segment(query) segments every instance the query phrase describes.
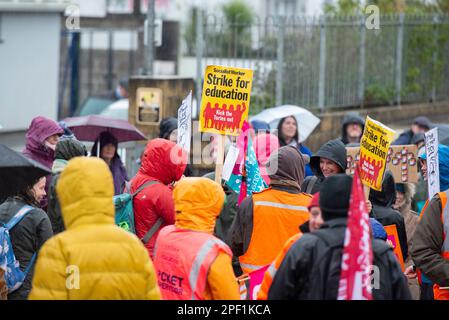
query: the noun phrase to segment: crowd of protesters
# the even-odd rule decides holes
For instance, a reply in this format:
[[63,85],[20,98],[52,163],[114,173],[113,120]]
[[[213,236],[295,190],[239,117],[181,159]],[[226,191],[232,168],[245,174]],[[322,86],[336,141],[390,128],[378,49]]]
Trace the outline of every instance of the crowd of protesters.
[[[349,113],[342,122],[342,136],[326,142],[313,154],[298,138],[298,120],[292,115],[279,120],[277,137],[267,124],[257,120],[252,123],[254,147],[261,174],[268,188],[247,197],[239,204],[239,195],[223,183],[216,183],[214,173],[194,178],[185,151],[176,144],[177,121],[174,117],[161,120],[159,138],[148,141],[140,160],[140,167],[134,178],[129,176],[118,153],[118,140],[106,130],[99,135],[90,152],[65,125],[41,116],[33,119],[26,134],[26,147],[22,154],[50,169],[52,174],[29,182],[25,188],[2,200],[0,207],[0,223],[7,224],[25,205],[33,207],[10,231],[12,248],[22,271],[26,271],[22,286],[10,290],[5,279],[6,269],[0,263],[0,298],[7,299],[172,299],[200,300],[241,299],[241,291],[237,278],[267,266],[257,299],[337,299],[342,257],[351,193],[352,177],[346,174],[348,146],[358,146],[364,129],[364,119],[355,113]],[[420,162],[420,182],[416,184],[396,182],[391,172],[385,172],[381,191],[372,190],[366,202],[371,224],[373,264],[379,268],[380,285],[372,289],[374,299],[400,300],[415,299],[449,299],[449,209],[447,202],[449,191],[449,147],[439,145],[440,179],[441,191],[428,202],[425,193],[427,175],[423,133],[431,129],[432,124],[426,117],[417,117],[412,124],[393,144],[398,145],[417,144]],[[113,197],[126,192],[132,194],[135,235],[115,225]],[[384,226],[395,225],[398,234],[399,246],[406,266],[403,270],[388,241]],[[181,161],[172,162],[172,153],[181,155]],[[267,170],[276,160],[276,171]]]

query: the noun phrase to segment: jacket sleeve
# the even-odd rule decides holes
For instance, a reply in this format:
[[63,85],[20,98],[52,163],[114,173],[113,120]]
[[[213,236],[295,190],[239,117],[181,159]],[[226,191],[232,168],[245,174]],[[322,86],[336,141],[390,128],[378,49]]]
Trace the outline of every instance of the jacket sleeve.
[[268,293],[268,300],[297,300],[305,289],[305,285],[307,282],[309,275],[308,266],[311,260],[311,253],[312,251],[307,236],[304,236],[293,244],[287,253],[276,273]]
[[230,246],[234,256],[239,257],[245,253],[248,248],[253,228],[252,218],[253,216],[253,204],[252,197],[248,197],[243,201],[238,209],[236,216],[232,224],[229,232],[231,239],[229,240]]
[[404,262],[407,258],[408,254],[408,244],[405,223],[403,216],[398,213],[397,229],[398,233],[399,240],[403,256]]
[[145,262],[144,265],[143,278],[146,283],[145,290],[144,294],[145,300],[161,300],[161,295],[160,290],[157,283],[156,271],[152,262],[148,255],[148,252],[142,247],[141,254]]
[[449,286],[449,262],[441,256],[441,250],[444,239],[443,238],[443,225],[441,219],[441,209],[442,211],[441,201],[438,195],[436,195],[431,200],[425,211],[422,213],[422,217],[418,224],[413,238],[412,251],[412,257],[415,265],[423,271],[425,275],[429,277],[434,282],[441,286]]
[[209,299],[216,300],[240,300],[240,296],[238,283],[235,277],[232,266],[232,261],[230,256],[226,253],[220,252],[210,268],[207,277],[207,287],[209,288],[211,297]]
[[77,282],[79,283],[76,273],[66,273],[68,267],[63,255],[62,250],[56,237],[46,242],[39,253],[34,272],[32,289],[29,295],[28,299],[33,300],[68,300],[68,293],[67,284],[71,283],[76,286]]

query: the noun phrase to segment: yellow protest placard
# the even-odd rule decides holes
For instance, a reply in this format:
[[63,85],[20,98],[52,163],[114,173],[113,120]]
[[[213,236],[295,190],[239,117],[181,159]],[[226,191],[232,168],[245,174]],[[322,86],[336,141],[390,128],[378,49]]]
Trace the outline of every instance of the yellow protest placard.
[[253,71],[249,69],[245,69],[221,66],[207,66],[205,73],[203,87],[200,116],[200,131],[221,134],[238,135],[244,121],[248,118],[248,114],[250,101],[250,96],[252,85]]
[[381,192],[382,186],[382,182],[385,170],[389,148],[395,132],[391,129],[379,122],[367,117],[364,132],[360,144],[360,177],[364,185]]

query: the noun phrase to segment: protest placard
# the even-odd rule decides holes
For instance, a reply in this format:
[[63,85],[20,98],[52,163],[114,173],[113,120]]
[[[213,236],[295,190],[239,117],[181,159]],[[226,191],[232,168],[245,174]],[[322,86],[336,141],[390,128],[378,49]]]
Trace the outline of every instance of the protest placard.
[[[386,170],[390,170],[392,173],[396,183],[418,183],[418,168],[417,145],[396,145],[390,147],[388,150],[386,162]],[[346,173],[349,175],[353,175],[357,164],[360,158],[360,147],[347,147],[347,168]]]
[[388,151],[394,135],[394,131],[381,123],[368,117],[366,119],[364,132],[360,144],[361,147],[360,152],[360,168],[360,177],[364,185],[380,192],[382,188],[382,182],[385,170],[388,153]]
[[208,66],[206,69],[203,86],[200,115],[200,131],[203,132],[217,133],[223,135],[225,134],[238,136],[243,123],[248,117],[253,74],[253,70],[221,66]]
[[177,140],[177,144],[180,146],[188,153],[190,152],[192,125],[191,114],[192,116],[192,92],[190,91],[189,95],[183,100],[181,105],[178,111],[178,123]]
[[439,168],[438,147],[438,128],[435,128],[425,133],[425,137],[426,147],[425,145],[426,153],[426,158],[428,190],[428,195],[429,201],[436,193],[440,192]]
[[387,234],[387,241],[393,249],[393,251],[396,257],[397,257],[403,271],[405,270],[404,261],[402,251],[400,244],[399,238],[396,225],[387,225],[389,226],[384,226],[384,228]]

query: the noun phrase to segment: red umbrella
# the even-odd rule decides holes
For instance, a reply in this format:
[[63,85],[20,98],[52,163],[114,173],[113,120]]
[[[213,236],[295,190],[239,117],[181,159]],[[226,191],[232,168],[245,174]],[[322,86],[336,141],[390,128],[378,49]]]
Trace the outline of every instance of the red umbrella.
[[87,116],[67,118],[63,120],[74,134],[78,140],[85,141],[94,141],[97,139],[101,132],[106,131],[110,132],[117,139],[119,143],[122,142],[143,140],[147,139],[143,133],[127,121],[106,116],[94,115],[89,115]]

